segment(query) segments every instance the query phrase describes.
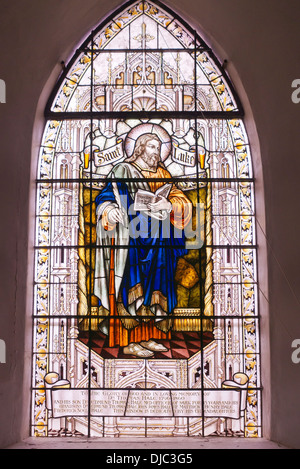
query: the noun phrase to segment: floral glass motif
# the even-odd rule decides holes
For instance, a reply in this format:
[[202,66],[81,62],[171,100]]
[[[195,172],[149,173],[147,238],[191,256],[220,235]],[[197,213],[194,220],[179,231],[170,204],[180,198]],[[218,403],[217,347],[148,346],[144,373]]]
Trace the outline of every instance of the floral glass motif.
[[166,7],[147,1],[129,2],[96,29],[78,50],[59,81],[48,103],[37,173],[36,227],[33,328],[34,332],[32,390],[32,435],[40,436],[151,437],[229,435],[248,437],[261,437],[261,396],[257,264],[255,229],[254,187],[249,143],[238,98],[226,74],[202,39]]

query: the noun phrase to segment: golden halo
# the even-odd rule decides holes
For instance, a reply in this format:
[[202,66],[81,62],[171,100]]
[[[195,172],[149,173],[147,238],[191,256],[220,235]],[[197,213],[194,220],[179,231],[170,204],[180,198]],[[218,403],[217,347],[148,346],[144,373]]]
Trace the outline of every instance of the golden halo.
[[153,134],[157,135],[161,142],[161,160],[165,161],[171,152],[172,144],[171,138],[168,133],[164,128],[157,124],[148,123],[144,123],[138,125],[131,130],[127,135],[125,140],[124,147],[126,153],[128,157],[131,157],[133,153],[136,141],[141,135],[146,134]]

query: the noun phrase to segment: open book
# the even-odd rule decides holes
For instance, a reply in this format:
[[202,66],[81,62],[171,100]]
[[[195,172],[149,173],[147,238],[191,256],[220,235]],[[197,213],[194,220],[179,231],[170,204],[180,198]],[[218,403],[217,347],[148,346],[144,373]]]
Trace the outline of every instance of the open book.
[[166,184],[161,187],[154,193],[146,190],[138,189],[138,190],[135,196],[134,207],[134,211],[143,211],[147,212],[152,216],[159,219],[165,219],[168,214],[164,211],[156,212],[152,212],[147,205],[155,203],[159,201],[161,197],[167,198],[172,188],[172,184]]

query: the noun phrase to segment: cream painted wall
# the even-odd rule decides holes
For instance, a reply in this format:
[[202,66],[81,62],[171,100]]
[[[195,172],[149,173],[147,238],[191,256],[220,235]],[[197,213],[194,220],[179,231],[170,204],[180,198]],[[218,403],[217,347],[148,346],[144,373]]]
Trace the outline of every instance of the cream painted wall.
[[[299,150],[300,138],[299,130],[300,104],[294,104],[291,99],[291,82],[300,76],[298,19],[300,12],[299,0],[282,1],[278,0],[186,0],[167,0],[167,4],[199,30],[221,60],[228,59],[228,71],[240,95],[246,111],[246,123],[251,140],[255,163],[260,272],[262,327],[262,346],[264,353],[264,374],[265,436],[289,446],[300,448],[298,388],[300,388],[300,366],[291,362],[292,341],[300,337],[299,297],[300,272],[298,265],[300,255],[298,214],[300,210],[300,199],[297,194],[300,168]],[[28,255],[33,229],[34,182],[37,151],[43,127],[43,110],[50,92],[60,72],[60,61],[67,61],[89,31],[104,17],[123,2],[116,0],[9,0],[0,0],[0,78],[5,80],[7,88],[6,104],[0,104],[1,141],[0,146],[1,172],[0,197],[1,202],[0,338],[5,340],[7,347],[7,364],[0,364],[0,446],[4,447],[28,435],[29,421],[29,406],[31,331],[30,313],[31,309],[31,251]],[[262,230],[267,233],[267,244]],[[266,256],[266,244],[268,248],[268,260]],[[265,207],[263,201],[265,191]]]

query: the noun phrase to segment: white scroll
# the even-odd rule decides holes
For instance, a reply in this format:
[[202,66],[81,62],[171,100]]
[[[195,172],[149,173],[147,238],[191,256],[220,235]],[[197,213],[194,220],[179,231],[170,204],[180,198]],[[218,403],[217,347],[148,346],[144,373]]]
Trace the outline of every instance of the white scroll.
[[[188,150],[181,148],[176,140],[173,140],[173,147],[172,160],[177,163],[184,166],[189,167],[194,167],[198,161],[200,164],[201,169],[204,169],[205,160],[206,152],[205,148],[200,145],[198,145],[196,153],[196,147],[192,147]],[[198,159],[197,156],[197,151],[198,153]]]
[[94,151],[94,163],[96,167],[109,165],[110,164],[114,164],[120,160],[124,157],[123,144],[123,139],[118,139],[116,145],[104,150],[98,150],[98,149]]
[[103,167],[111,164],[115,164],[120,161],[124,158],[123,139],[118,139],[115,145],[114,145],[109,148],[101,150],[98,146],[93,145],[91,149],[88,145],[81,154],[83,165],[84,170],[88,170],[89,166],[90,168],[91,159],[96,168]]
[[181,164],[181,165],[190,167],[194,167],[196,162],[196,152],[195,150],[191,150],[191,151],[180,148],[177,142],[175,140],[173,143],[173,149],[172,160],[177,163]]
[[45,377],[46,393],[46,407],[51,410],[53,418],[84,416],[90,415],[96,417],[194,417],[223,418],[239,419],[246,407],[246,403],[248,383],[248,377],[242,373],[237,373],[231,381],[224,381],[221,389],[207,389],[203,391],[199,389],[180,390],[180,389],[162,390],[143,389],[139,390],[133,389],[70,389],[70,383],[65,380],[59,380],[55,373],[50,373]]

